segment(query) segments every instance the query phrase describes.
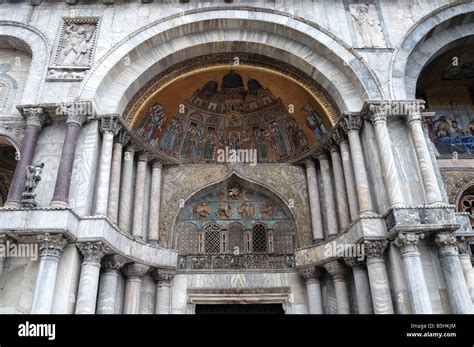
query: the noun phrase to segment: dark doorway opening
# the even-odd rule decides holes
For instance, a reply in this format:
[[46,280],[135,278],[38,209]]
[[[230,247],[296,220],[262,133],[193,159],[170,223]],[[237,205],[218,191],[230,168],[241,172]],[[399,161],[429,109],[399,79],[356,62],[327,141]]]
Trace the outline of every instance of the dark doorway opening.
[[195,312],[197,314],[284,314],[284,312],[282,304],[197,304]]

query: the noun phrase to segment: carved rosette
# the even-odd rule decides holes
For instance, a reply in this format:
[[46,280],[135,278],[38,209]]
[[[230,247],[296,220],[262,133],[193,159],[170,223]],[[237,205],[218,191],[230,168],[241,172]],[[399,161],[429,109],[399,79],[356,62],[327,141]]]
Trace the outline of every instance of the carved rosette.
[[440,232],[442,233],[437,233],[434,240],[435,242],[439,248],[439,257],[448,256],[457,256],[458,254],[458,246],[456,238],[454,234],[453,233],[445,232]]
[[368,261],[380,260],[384,260],[384,253],[386,248],[388,244],[388,240],[367,240],[365,241],[364,242],[364,253],[367,260]]
[[99,241],[100,242],[91,242],[81,243],[77,245],[84,257],[84,263],[87,262],[98,264],[100,265],[101,260],[106,253],[108,249],[105,244]]
[[320,278],[321,274],[321,269],[315,266],[307,266],[299,268],[298,269],[299,274],[307,281],[312,280],[314,280]]
[[126,264],[127,260],[126,258],[120,255],[106,255],[102,260],[101,264],[101,268],[103,272],[118,272]]
[[144,276],[149,271],[150,267],[146,265],[138,263],[129,263],[124,266],[122,271],[128,279],[138,279]]
[[336,260],[329,263],[324,264],[324,267],[331,276],[332,277],[334,281],[339,281],[344,282],[345,280],[345,276],[347,272],[347,269],[344,264]]
[[114,136],[118,134],[122,127],[122,125],[117,121],[119,120],[115,117],[105,117],[100,119],[100,129],[102,133],[112,133]]
[[126,130],[122,128],[118,133],[116,137],[115,138],[115,142],[120,144],[123,146],[124,146],[129,142],[130,138],[130,136]]
[[67,240],[60,234],[53,235],[48,233],[38,235],[39,248],[41,257],[46,257],[46,256],[55,258],[60,259],[65,246],[67,245]]
[[357,115],[349,114],[345,114],[344,117],[343,122],[342,120],[341,125],[345,133],[349,133],[351,131],[359,131],[361,128],[362,124],[362,120],[361,116]]
[[406,255],[410,253],[415,253],[419,254],[418,247],[417,247],[420,240],[426,236],[422,233],[414,232],[399,232],[395,239],[395,243],[400,249],[402,255]]
[[33,108],[27,108],[23,109],[23,113],[26,119],[26,125],[32,127],[42,128],[47,119],[47,115],[41,107],[35,107]]
[[365,263],[363,260],[359,260],[356,258],[352,257],[343,258],[346,265],[352,268],[361,268],[361,269],[365,267]]
[[151,275],[154,281],[159,285],[170,285],[170,284],[176,273],[176,271],[171,269],[159,269],[157,268],[152,270]]

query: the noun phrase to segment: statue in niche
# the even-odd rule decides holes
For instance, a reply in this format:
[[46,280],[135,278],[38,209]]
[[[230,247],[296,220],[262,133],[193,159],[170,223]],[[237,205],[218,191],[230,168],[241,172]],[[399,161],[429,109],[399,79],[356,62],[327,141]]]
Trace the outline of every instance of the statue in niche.
[[348,8],[353,19],[359,41],[360,44],[366,47],[385,47],[385,44],[376,8],[374,4],[351,4]]
[[37,203],[35,200],[36,195],[34,191],[41,180],[41,174],[44,167],[44,163],[41,163],[34,166],[30,165],[26,167],[26,178],[25,189],[22,195],[22,203],[21,201],[23,207],[28,207],[33,208],[37,207]]
[[316,139],[321,140],[324,135],[326,131],[325,127],[322,121],[321,117],[314,109],[311,105],[310,103],[306,103],[302,110],[303,113],[306,118],[306,124],[313,132]]
[[64,35],[62,39],[57,62],[58,65],[65,65],[86,66],[90,66],[90,60],[93,49],[93,43],[92,39],[96,28],[96,24],[68,23],[64,30]]
[[199,219],[203,219],[207,218],[210,214],[211,213],[211,209],[210,205],[204,202],[199,202],[195,207],[194,212],[195,216]]
[[221,205],[217,207],[216,211],[216,215],[220,217],[221,218],[228,218],[232,217],[233,213],[232,208],[230,205]]
[[243,202],[237,209],[237,210],[239,214],[242,218],[249,218],[253,216],[255,212],[255,208],[253,204],[250,202]]
[[271,218],[275,215],[277,211],[277,207],[276,206],[273,202],[269,201],[264,201],[260,206],[260,212],[263,218]]

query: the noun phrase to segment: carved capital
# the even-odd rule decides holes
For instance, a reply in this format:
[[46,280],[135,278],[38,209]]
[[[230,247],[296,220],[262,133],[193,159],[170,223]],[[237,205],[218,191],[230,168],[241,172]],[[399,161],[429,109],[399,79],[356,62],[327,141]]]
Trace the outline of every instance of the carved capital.
[[320,150],[317,154],[318,159],[320,162],[323,161],[329,161],[327,151],[325,150]]
[[469,252],[470,244],[471,239],[466,239],[465,237],[461,236],[462,237],[458,237],[457,241],[458,251],[458,252],[461,256],[461,254],[466,255],[470,255],[470,250]]
[[298,268],[298,271],[301,276],[307,281],[308,280],[316,279],[320,278],[321,274],[321,269],[315,266],[306,266],[304,267]]
[[100,264],[102,257],[104,256],[108,249],[107,249],[106,245],[99,241],[100,242],[91,242],[81,243],[77,245],[84,257],[84,262],[90,262]]
[[152,270],[151,275],[151,276],[156,283],[159,284],[169,285],[176,273],[176,271],[171,269],[160,269],[156,268]]
[[385,106],[375,104],[371,104],[369,107],[369,117],[370,121],[374,124],[381,123],[385,123],[387,119],[387,110]]
[[42,128],[47,119],[47,115],[41,107],[37,107],[33,108],[27,108],[23,109],[23,113],[26,119],[26,125],[29,126],[33,127]]
[[388,244],[388,240],[367,240],[365,241],[364,242],[364,253],[366,257],[367,260],[382,259],[383,259],[384,253],[386,248]]
[[128,279],[129,278],[140,278],[142,277],[149,271],[150,267],[146,265],[138,263],[129,263],[124,266],[122,271]]
[[125,147],[125,152],[128,153],[134,154],[136,151],[136,149],[134,145],[132,144],[130,144]]
[[402,254],[402,255],[405,254],[414,252],[418,253],[418,244],[421,239],[424,239],[425,235],[423,233],[411,232],[399,232],[396,237],[395,240],[395,244],[399,247]]
[[341,126],[345,133],[349,133],[351,131],[358,131],[361,129],[362,123],[362,119],[360,115],[347,114],[343,116],[345,117],[344,118],[341,123]]
[[106,255],[102,260],[101,264],[101,268],[103,272],[118,272],[126,264],[127,260],[126,258],[120,255]]
[[305,165],[307,169],[310,168],[315,168],[315,163],[313,159],[309,158],[308,157],[305,161]]
[[46,233],[38,235],[40,255],[42,257],[48,256],[58,258],[58,260],[61,256],[65,246],[67,245],[67,241],[62,234],[55,234]]
[[338,128],[339,129],[335,129],[333,135],[332,134],[332,139],[333,139],[335,143],[339,145],[346,140],[345,135],[342,129]]
[[162,164],[159,160],[154,160],[152,164],[152,168],[155,169],[159,169],[161,170],[163,165]]
[[80,127],[86,122],[87,118],[87,116],[82,114],[80,114],[74,110],[69,110],[71,111],[67,111],[67,113],[66,124],[70,124],[77,125]]
[[454,234],[449,232],[440,232],[435,235],[435,239],[434,240],[437,245],[439,248],[439,255],[440,257],[445,256],[457,256],[458,254],[458,247],[456,238]]
[[365,262],[362,260],[358,260],[358,258],[350,257],[344,258],[344,260],[346,265],[352,268],[365,268]]
[[116,137],[115,136],[115,141],[116,143],[120,143],[123,147],[124,146],[129,142],[130,138],[130,136],[126,130],[122,128],[118,133]]
[[100,119],[100,129],[102,133],[112,133],[115,137],[118,133],[122,127],[122,125],[117,121],[119,120],[115,117],[104,117]]
[[147,162],[149,158],[149,154],[146,152],[141,152],[138,157],[138,161]]
[[331,276],[332,277],[334,281],[345,281],[345,276],[347,272],[347,269],[345,265],[337,260],[324,264],[324,267]]

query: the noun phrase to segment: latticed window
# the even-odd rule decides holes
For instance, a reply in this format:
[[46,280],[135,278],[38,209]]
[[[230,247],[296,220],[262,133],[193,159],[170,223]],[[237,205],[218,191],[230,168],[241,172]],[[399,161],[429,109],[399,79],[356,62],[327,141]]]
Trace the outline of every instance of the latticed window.
[[268,250],[267,237],[267,228],[262,224],[256,224],[252,229],[252,251],[255,252],[267,252]]
[[187,254],[195,254],[198,250],[198,244],[199,240],[198,239],[199,235],[197,232],[197,226],[192,223],[185,223],[180,232],[179,239],[179,248],[182,253]]
[[273,243],[273,247],[272,251],[277,252],[291,252],[293,249],[293,229],[291,224],[287,222],[279,222],[274,225],[272,233]]
[[204,237],[205,249],[205,253],[220,253],[221,251],[221,229],[218,224],[212,223],[204,227],[205,232]]

